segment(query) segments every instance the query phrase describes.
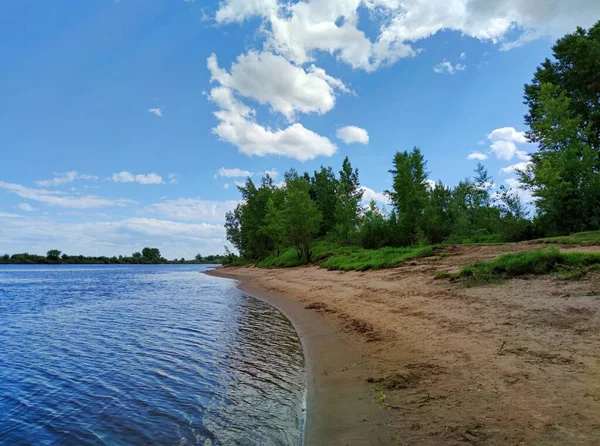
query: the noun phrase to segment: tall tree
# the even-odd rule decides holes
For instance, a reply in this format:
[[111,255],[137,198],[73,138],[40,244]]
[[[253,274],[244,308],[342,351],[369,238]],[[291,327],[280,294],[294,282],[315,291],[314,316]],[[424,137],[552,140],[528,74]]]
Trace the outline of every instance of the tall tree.
[[311,188],[314,194],[313,200],[315,201],[319,210],[323,217],[318,235],[323,236],[331,233],[335,230],[336,222],[336,211],[338,200],[337,191],[338,193],[338,181],[332,168],[321,166],[320,171],[315,171],[311,181]]
[[336,230],[338,237],[342,243],[348,243],[355,232],[359,221],[360,213],[360,202],[362,201],[363,191],[360,186],[358,169],[353,169],[348,157],[345,157],[339,174],[337,201],[335,214]]
[[434,244],[441,243],[449,237],[454,227],[454,213],[452,207],[452,191],[440,181],[431,190],[425,208],[421,226],[426,239],[429,243]]
[[403,244],[409,245],[418,242],[419,232],[421,221],[428,196],[427,183],[427,173],[425,169],[426,163],[420,150],[416,147],[411,151],[397,152],[394,158],[394,168],[389,171],[393,177],[392,190],[387,192],[397,212],[400,234]]
[[283,210],[285,222],[290,243],[296,248],[299,260],[304,257],[308,264],[311,260],[312,256],[312,248],[314,239],[319,230],[322,217],[315,203],[310,196],[310,183],[303,177],[298,176],[295,171],[286,173],[286,185],[287,191]]

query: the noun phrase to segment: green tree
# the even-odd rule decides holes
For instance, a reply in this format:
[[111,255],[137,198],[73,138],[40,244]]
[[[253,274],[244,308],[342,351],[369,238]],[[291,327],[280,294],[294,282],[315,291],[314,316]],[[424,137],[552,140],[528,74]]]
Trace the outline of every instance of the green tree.
[[322,217],[315,203],[310,197],[310,183],[304,178],[299,176],[293,171],[286,173],[286,187],[287,191],[283,211],[285,224],[290,242],[296,249],[299,259],[305,257],[307,263],[311,262],[313,241],[320,228]]
[[368,207],[365,211],[361,223],[359,233],[362,247],[366,249],[375,249],[380,248],[386,244],[388,240],[388,225],[385,216],[377,206],[375,201],[371,200]]
[[454,214],[452,206],[452,191],[440,181],[431,190],[425,208],[421,226],[425,237],[429,243],[434,244],[441,243],[449,237],[454,227]]
[[[531,162],[527,169],[519,173],[520,182],[533,193],[537,210],[536,221],[548,234],[563,234],[581,231],[598,229],[600,208],[600,177],[598,157],[598,149],[592,146],[590,134],[593,130],[591,122],[584,126],[582,117],[576,112],[566,91],[553,84],[545,83],[540,86],[535,106],[536,118],[531,124],[531,129],[540,145],[538,151],[531,156]],[[600,107],[600,103],[596,102],[596,107]]]
[[47,252],[47,259],[51,261],[56,261],[60,260],[61,251],[56,249],[52,249]]
[[161,251],[157,248],[144,247],[142,251],[142,256],[149,261],[154,262],[159,262],[162,258],[160,252]]
[[360,202],[362,201],[363,191],[360,187],[358,168],[353,170],[348,157],[345,157],[340,172],[339,180],[337,186],[337,201],[335,210],[336,232],[341,243],[348,243],[356,230],[360,216]]
[[138,259],[142,257],[142,254],[139,252],[134,252],[132,255],[133,258]]
[[267,209],[265,217],[265,228],[272,241],[276,255],[279,256],[282,249],[285,248],[287,241],[287,231],[284,211],[277,207],[272,196],[267,203]]
[[315,171],[311,181],[311,187],[314,194],[314,199],[320,212],[323,216],[319,233],[320,237],[334,232],[336,224],[336,211],[338,200],[337,191],[338,193],[338,181],[332,168],[321,166],[320,171]]
[[420,150],[416,147],[410,152],[397,152],[394,158],[394,168],[389,171],[393,177],[392,190],[387,192],[398,215],[398,225],[402,244],[409,245],[418,242],[421,221],[428,197],[427,182],[427,173],[425,169],[426,163]]

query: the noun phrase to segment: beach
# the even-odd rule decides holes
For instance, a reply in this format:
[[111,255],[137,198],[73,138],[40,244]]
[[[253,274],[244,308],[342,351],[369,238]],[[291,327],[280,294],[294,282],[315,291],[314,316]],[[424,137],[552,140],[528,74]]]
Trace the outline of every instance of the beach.
[[[241,290],[273,304],[290,319],[302,340],[308,373],[306,444],[358,445],[365,444],[489,444],[493,445],[522,444],[599,444],[600,432],[600,273],[591,271],[584,280],[560,280],[553,276],[528,276],[496,284],[467,288],[459,283],[434,279],[436,272],[454,272],[472,261],[491,259],[502,253],[530,250],[542,246],[524,244],[453,246],[445,248],[442,255],[415,260],[397,268],[363,272],[330,271],[312,266],[287,269],[260,269],[253,267],[223,267],[209,274],[238,280]],[[598,247],[573,247],[565,250],[598,251]]]

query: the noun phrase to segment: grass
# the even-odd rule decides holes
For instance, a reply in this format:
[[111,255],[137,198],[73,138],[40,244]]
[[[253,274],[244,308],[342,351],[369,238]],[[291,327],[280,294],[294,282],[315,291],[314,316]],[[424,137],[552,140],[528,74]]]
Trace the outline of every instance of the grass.
[[[325,242],[315,243],[312,256],[313,263],[324,268],[331,270],[352,271],[350,270],[363,271],[395,267],[410,259],[426,257],[435,255],[435,248],[430,246],[425,247],[385,248],[369,250],[354,246],[341,246]],[[282,268],[299,266],[304,264],[304,259],[298,260],[295,249],[291,248],[284,251],[278,256],[272,255],[255,265],[262,268]]]
[[600,265],[600,253],[562,252],[554,247],[546,250],[536,250],[527,252],[504,254],[491,261],[485,262],[477,262],[466,266],[457,274],[441,273],[435,276],[439,279],[462,279],[466,286],[495,283],[511,278],[530,274],[537,275],[555,273],[559,279],[575,280],[583,278],[589,269],[598,269]]
[[561,244],[589,245],[600,245],[600,231],[591,231],[587,232],[581,232],[565,236],[543,238],[536,241],[544,243]]

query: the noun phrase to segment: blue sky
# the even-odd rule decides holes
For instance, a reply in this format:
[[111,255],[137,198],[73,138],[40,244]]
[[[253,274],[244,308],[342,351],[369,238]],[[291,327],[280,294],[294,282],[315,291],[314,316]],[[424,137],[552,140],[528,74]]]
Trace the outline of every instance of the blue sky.
[[147,0],[51,1],[10,0],[0,3],[0,219],[0,253],[30,252],[43,253],[55,247],[71,254],[105,255],[128,254],[145,246],[158,246],[169,258],[221,252],[225,242],[222,217],[240,198],[235,186],[250,171],[257,179],[268,170],[279,180],[288,167],[311,171],[323,164],[338,168],[346,155],[359,170],[367,196],[384,202],[381,192],[390,186],[389,168],[394,152],[419,146],[426,156],[431,179],[453,185],[472,172],[479,158],[487,166],[497,185],[517,186],[509,167],[525,163],[535,147],[524,142],[522,89],[542,60],[550,54],[552,41],[580,25],[588,28],[600,15],[600,4],[594,0],[559,2],[544,0],[456,0],[313,0],[285,4],[276,0],[224,1]]

